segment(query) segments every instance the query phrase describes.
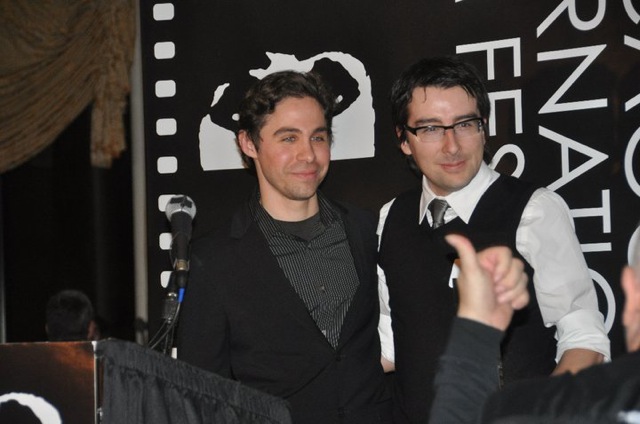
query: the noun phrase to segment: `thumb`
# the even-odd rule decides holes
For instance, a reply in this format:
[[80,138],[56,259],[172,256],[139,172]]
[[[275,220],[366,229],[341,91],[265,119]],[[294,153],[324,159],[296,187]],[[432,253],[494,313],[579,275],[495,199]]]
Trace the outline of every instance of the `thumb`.
[[480,266],[477,257],[476,252],[471,242],[465,236],[454,234],[450,234],[445,236],[446,241],[453,247],[456,249],[461,262],[460,267],[462,269],[476,269]]
[[490,325],[495,306],[494,295],[490,279],[487,273],[483,271],[482,266],[479,261],[472,243],[464,236],[451,234],[445,237],[446,241],[457,250],[460,260],[460,273],[456,285],[458,292],[458,316]]

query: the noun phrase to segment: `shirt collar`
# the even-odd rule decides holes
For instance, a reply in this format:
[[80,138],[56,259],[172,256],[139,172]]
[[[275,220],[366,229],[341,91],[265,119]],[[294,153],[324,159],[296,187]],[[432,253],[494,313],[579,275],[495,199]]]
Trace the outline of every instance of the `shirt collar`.
[[429,187],[427,178],[423,175],[422,182],[422,192],[418,219],[419,223],[425,218],[429,203],[436,197],[441,198],[446,200],[450,207],[447,211],[445,218],[447,222],[457,215],[467,224],[479,200],[489,186],[496,181],[500,174],[490,168],[486,163],[482,162],[478,171],[472,180],[465,187],[446,196],[436,196]]
[[[276,220],[271,217],[268,212],[264,209],[260,203],[260,193],[258,189],[256,189],[249,202],[249,207],[254,219],[264,231],[266,236],[269,237],[273,236],[277,232],[281,232],[280,227]],[[329,226],[335,221],[339,219],[338,213],[334,208],[330,201],[319,191],[317,191],[319,208],[320,220],[325,228]]]

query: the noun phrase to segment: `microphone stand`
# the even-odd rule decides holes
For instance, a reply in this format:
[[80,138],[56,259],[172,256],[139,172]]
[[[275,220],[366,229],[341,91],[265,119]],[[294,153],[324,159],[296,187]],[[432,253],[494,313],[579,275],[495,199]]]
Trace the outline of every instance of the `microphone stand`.
[[171,355],[173,347],[174,336],[184,292],[187,285],[189,266],[189,242],[192,230],[191,224],[196,212],[195,204],[188,196],[179,195],[171,198],[165,208],[166,216],[171,223],[172,231],[172,239],[170,255],[173,265],[173,269],[169,282],[163,308],[163,322],[159,330],[149,342],[149,348]]
[[164,354],[171,355],[176,327],[180,311],[180,307],[188,279],[188,270],[183,266],[179,266],[182,264],[176,263],[176,269],[171,274],[163,307],[163,321],[161,326],[154,336],[149,342],[149,348],[159,351]]

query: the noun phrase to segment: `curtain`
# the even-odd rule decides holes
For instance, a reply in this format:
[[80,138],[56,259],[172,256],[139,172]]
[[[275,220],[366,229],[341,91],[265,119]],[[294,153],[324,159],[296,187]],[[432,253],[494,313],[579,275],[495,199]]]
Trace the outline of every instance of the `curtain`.
[[288,407],[285,401],[205,371],[133,343],[115,340],[97,341],[96,353],[103,368],[103,424],[141,424],[145,423],[162,424],[195,424],[214,423],[237,424],[253,423],[262,424],[291,424]]
[[7,171],[30,159],[51,143],[87,106],[92,105],[91,138],[91,164],[100,167],[109,167],[126,147],[123,120],[129,86],[129,74],[133,56],[135,37],[135,0],[0,0],[0,173]]

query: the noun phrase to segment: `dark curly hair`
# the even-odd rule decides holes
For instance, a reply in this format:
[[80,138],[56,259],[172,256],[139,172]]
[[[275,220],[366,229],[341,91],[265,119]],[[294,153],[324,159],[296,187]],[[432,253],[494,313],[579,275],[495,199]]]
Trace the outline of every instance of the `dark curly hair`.
[[[260,131],[264,125],[266,117],[274,112],[277,105],[286,98],[293,97],[299,98],[310,97],[316,100],[323,110],[331,142],[332,140],[331,126],[335,108],[336,97],[319,75],[312,72],[300,72],[288,70],[273,73],[268,75],[251,87],[240,104],[237,135],[240,131],[244,131],[253,142],[257,149],[259,149],[260,137]],[[243,161],[248,168],[254,168],[253,159],[241,152]]]

